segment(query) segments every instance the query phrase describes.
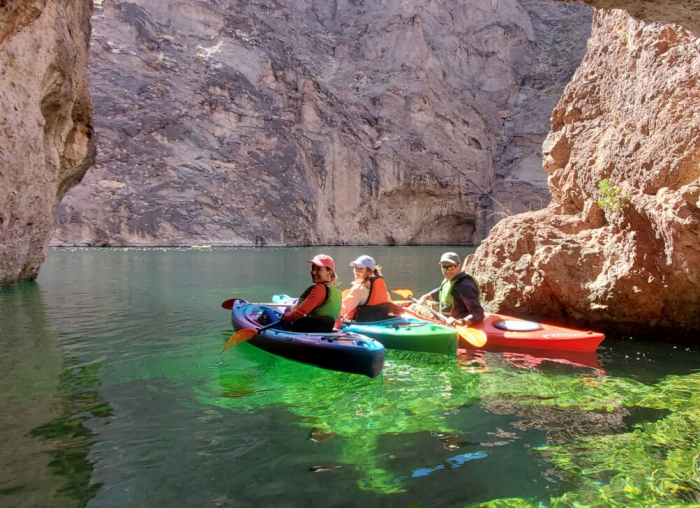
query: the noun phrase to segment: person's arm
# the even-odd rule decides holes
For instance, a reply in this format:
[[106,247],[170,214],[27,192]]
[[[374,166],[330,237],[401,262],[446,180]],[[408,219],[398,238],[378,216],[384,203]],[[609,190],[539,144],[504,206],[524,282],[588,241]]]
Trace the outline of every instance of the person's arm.
[[423,295],[418,299],[419,303],[424,303],[428,300],[430,299],[434,301],[439,301],[439,295],[440,289],[439,287]]
[[369,289],[363,284],[353,284],[351,287],[349,292],[342,302],[340,314],[341,318],[353,310],[364,301],[366,301],[369,295]]
[[457,293],[469,313],[466,317],[460,320],[456,320],[460,324],[473,325],[482,322],[484,318],[484,311],[479,300],[478,292],[475,286],[472,282],[464,282],[456,285]]
[[318,284],[312,289],[307,297],[303,300],[302,304],[297,306],[291,311],[285,312],[283,318],[285,321],[292,322],[307,315],[316,308],[325,302],[327,289],[324,285]]

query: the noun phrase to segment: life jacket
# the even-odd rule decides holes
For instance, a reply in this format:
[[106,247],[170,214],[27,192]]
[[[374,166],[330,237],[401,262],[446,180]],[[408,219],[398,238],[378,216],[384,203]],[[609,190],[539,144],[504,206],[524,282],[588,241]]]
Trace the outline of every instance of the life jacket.
[[301,305],[304,300],[315,286],[319,284],[323,285],[326,289],[326,298],[325,302],[312,310],[306,317],[329,317],[336,321],[340,313],[342,301],[342,296],[340,291],[334,284],[328,283],[318,283],[318,284],[310,286],[298,299],[297,305]]
[[384,278],[380,276],[372,276],[367,279],[370,283],[370,293],[366,303],[358,306],[347,314],[345,318],[349,320],[355,319],[357,321],[379,321],[387,318],[389,313],[389,308],[387,304],[389,300],[387,288]]
[[448,317],[452,316],[454,309],[455,301],[452,292],[455,284],[460,281],[468,278],[475,284],[477,291],[477,295],[480,296],[480,286],[474,277],[470,274],[466,272],[463,272],[451,280],[445,279],[442,282],[439,289],[439,299],[440,309],[443,314]]

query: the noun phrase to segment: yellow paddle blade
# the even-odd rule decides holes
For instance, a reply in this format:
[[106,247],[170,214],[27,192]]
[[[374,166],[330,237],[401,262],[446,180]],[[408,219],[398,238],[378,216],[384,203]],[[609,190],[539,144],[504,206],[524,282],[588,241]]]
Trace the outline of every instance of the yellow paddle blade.
[[393,293],[398,295],[402,297],[402,298],[409,299],[413,296],[413,292],[409,289],[396,289],[391,291],[393,292]]
[[468,343],[477,348],[481,348],[486,344],[487,340],[487,335],[481,330],[461,325],[457,325],[455,329],[459,336],[466,340]]
[[228,349],[241,343],[251,340],[257,333],[257,331],[253,329],[242,329],[233,334],[227,341],[220,353],[221,354]]
[[341,295],[343,299],[346,298],[349,293],[350,293],[350,289],[346,289],[342,291]]

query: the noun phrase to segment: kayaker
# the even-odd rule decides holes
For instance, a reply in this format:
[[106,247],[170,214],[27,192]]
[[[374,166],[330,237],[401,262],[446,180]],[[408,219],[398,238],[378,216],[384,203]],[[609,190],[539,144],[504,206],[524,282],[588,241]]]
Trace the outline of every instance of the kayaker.
[[[473,325],[482,322],[484,318],[484,311],[479,300],[479,288],[475,279],[469,274],[461,270],[461,263],[459,255],[453,252],[446,252],[442,256],[439,263],[444,279],[438,288],[420,297],[418,301],[422,305],[430,305],[433,310],[437,310],[447,317],[449,325]],[[427,317],[432,317],[431,313],[419,305],[414,304],[411,310]],[[437,301],[437,305],[430,304]]]
[[335,324],[340,314],[342,295],[334,282],[336,278],[334,261],[329,255],[319,254],[309,261],[311,265],[311,277],[314,284],[301,294],[297,303],[291,310],[284,313],[283,320],[291,325],[291,331],[307,333],[321,333],[332,332]]
[[387,303],[391,301],[380,267],[373,258],[367,255],[362,255],[349,264],[353,267],[354,279],[347,295],[343,298],[340,314],[341,318],[361,322],[378,321],[387,319],[389,314],[389,307]]

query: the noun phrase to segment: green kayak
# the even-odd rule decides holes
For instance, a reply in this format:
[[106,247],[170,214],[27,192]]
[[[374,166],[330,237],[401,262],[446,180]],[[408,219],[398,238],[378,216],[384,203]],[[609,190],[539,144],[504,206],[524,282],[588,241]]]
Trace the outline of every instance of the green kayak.
[[[458,337],[454,329],[450,327],[413,318],[401,317],[394,317],[383,321],[364,322],[348,321],[343,323],[343,331],[361,334],[380,342],[386,349],[391,349],[448,354],[456,354],[458,346]],[[285,306],[295,304],[297,300],[287,295],[282,294],[272,296],[273,305],[280,305],[282,310]]]
[[343,322],[343,330],[368,336],[383,344],[386,349],[393,349],[449,354],[456,354],[458,343],[458,336],[453,328],[416,319],[398,317],[376,322]]

